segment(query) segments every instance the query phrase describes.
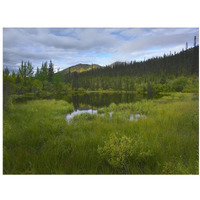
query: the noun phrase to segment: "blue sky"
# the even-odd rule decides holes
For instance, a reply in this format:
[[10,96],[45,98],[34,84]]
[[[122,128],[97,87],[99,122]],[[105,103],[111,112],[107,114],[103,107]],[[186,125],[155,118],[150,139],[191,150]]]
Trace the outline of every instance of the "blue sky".
[[124,61],[129,62],[134,60],[138,61],[166,54],[172,53],[181,51],[185,46],[186,42],[188,42],[188,48],[192,47],[194,44],[194,36],[197,36],[197,45],[199,42],[199,28],[3,28],[3,64],[4,68],[7,67],[12,71],[17,71],[21,61],[30,61],[34,67],[41,67],[42,62],[48,61],[52,60],[57,71],[58,67],[61,70],[73,65],[81,63],[87,64],[91,64],[93,63],[103,65],[103,66],[108,65],[116,61]]

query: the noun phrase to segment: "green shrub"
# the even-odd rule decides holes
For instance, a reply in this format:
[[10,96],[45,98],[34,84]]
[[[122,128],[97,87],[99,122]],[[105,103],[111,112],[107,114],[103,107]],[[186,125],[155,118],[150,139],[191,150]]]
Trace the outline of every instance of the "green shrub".
[[105,142],[105,143],[104,147],[98,147],[98,152],[102,158],[106,160],[109,164],[110,165],[114,168],[122,170],[125,172],[126,172],[126,167],[129,159],[133,154],[133,148],[134,148],[132,139],[126,136],[124,136],[120,138],[115,134],[112,134],[109,140]]
[[110,110],[112,111],[116,109],[117,105],[115,103],[111,103],[109,107]]
[[176,92],[181,92],[183,90],[187,83],[187,78],[184,77],[181,77],[177,78],[177,79],[173,81],[172,86]]

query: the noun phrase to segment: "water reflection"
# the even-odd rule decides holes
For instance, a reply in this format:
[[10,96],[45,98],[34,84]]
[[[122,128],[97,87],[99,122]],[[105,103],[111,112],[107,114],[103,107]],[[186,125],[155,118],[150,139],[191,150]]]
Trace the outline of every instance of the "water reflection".
[[[86,109],[80,110],[78,109],[71,113],[66,115],[66,120],[68,123],[71,122],[74,117],[74,116],[79,115],[83,113],[96,114],[100,115],[101,116],[105,116],[105,114],[104,113],[100,114],[97,113],[97,110],[90,109]],[[138,119],[142,117],[142,118],[146,118],[146,116],[138,113],[136,114],[131,114],[129,120],[132,121],[138,121]],[[113,114],[113,112],[109,112],[109,117],[112,118]]]
[[131,114],[130,118],[131,122],[132,120],[137,121],[138,121],[138,119],[142,117],[142,118],[146,118],[146,116],[138,113],[136,114]]
[[94,114],[97,113],[97,110],[87,109],[89,110],[75,110],[75,111],[71,113],[66,115],[66,119],[68,123],[69,122],[73,119],[74,116],[84,113]]
[[[73,105],[76,111],[78,108],[88,107],[89,105],[90,109],[94,109],[102,107],[108,106],[112,103],[118,104],[123,103],[129,103],[138,101],[144,99],[148,99],[148,96],[142,95],[139,96],[134,93],[100,93],[97,92],[93,93],[86,93],[78,94],[80,93],[75,94],[71,94],[63,96],[62,99],[63,99],[71,103],[73,103]],[[152,97],[156,99],[161,97],[161,95],[157,95],[157,96]]]
[[[82,107],[86,106],[90,106],[91,109],[108,106],[112,103],[118,104],[121,103],[129,103],[135,101],[136,101],[136,97],[134,93],[84,93],[82,94],[73,94],[65,96],[64,99],[69,102],[72,103],[75,109],[76,110]],[[141,97],[140,98],[141,100]]]
[[[85,109],[83,108],[88,108],[94,110],[98,108],[108,106],[112,103],[118,104],[123,103],[129,103],[139,101],[143,99],[148,99],[148,95],[137,95],[134,93],[121,93],[113,92],[107,93],[97,92],[94,92],[90,93],[77,93],[57,94],[53,94],[48,96],[42,97],[46,99],[51,99],[64,100],[68,102],[73,104],[75,110],[81,110],[80,108]],[[37,99],[32,97],[25,96],[19,97],[15,99],[14,98],[14,102],[24,102],[28,100]],[[161,97],[164,95],[160,95],[157,94],[152,97],[156,99]]]

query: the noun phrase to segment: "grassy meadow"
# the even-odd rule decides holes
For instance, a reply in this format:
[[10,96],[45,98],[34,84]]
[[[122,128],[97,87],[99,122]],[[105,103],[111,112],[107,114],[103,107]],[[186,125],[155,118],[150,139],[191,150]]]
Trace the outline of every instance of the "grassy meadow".
[[[71,122],[67,123],[65,118],[66,114],[73,111],[73,106],[65,101],[61,100],[35,100],[24,103],[13,104],[10,110],[5,110],[3,114],[3,173],[6,174],[199,174],[199,100],[197,94],[177,93],[172,93],[168,96],[165,96],[157,100],[145,100],[134,103],[126,103],[117,105],[113,103],[108,107],[98,108],[98,114],[91,115],[87,113],[75,116]],[[130,114],[140,114],[144,116],[135,121],[129,121]],[[111,119],[110,112],[114,112]]]

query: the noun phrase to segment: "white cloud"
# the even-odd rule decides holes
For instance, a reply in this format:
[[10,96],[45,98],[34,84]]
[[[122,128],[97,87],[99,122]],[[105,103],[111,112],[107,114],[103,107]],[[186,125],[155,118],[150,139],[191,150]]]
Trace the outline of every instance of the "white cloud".
[[[157,52],[158,56],[165,51],[176,49],[179,51],[184,47],[187,41],[190,47],[193,45],[194,35],[198,36],[198,29],[190,28],[126,28],[128,29],[120,28],[65,28],[67,29],[59,28],[43,28],[5,28],[3,31],[3,57],[4,67],[15,68],[17,63],[21,62],[21,60],[28,60],[32,62],[34,67],[38,66],[40,67],[42,62],[52,60],[55,64],[61,68],[65,68],[73,64],[82,63],[95,63],[104,65],[109,64],[110,61],[118,61],[116,60],[126,61],[142,59],[147,56],[156,56]],[[197,38],[197,44],[199,39]]]

